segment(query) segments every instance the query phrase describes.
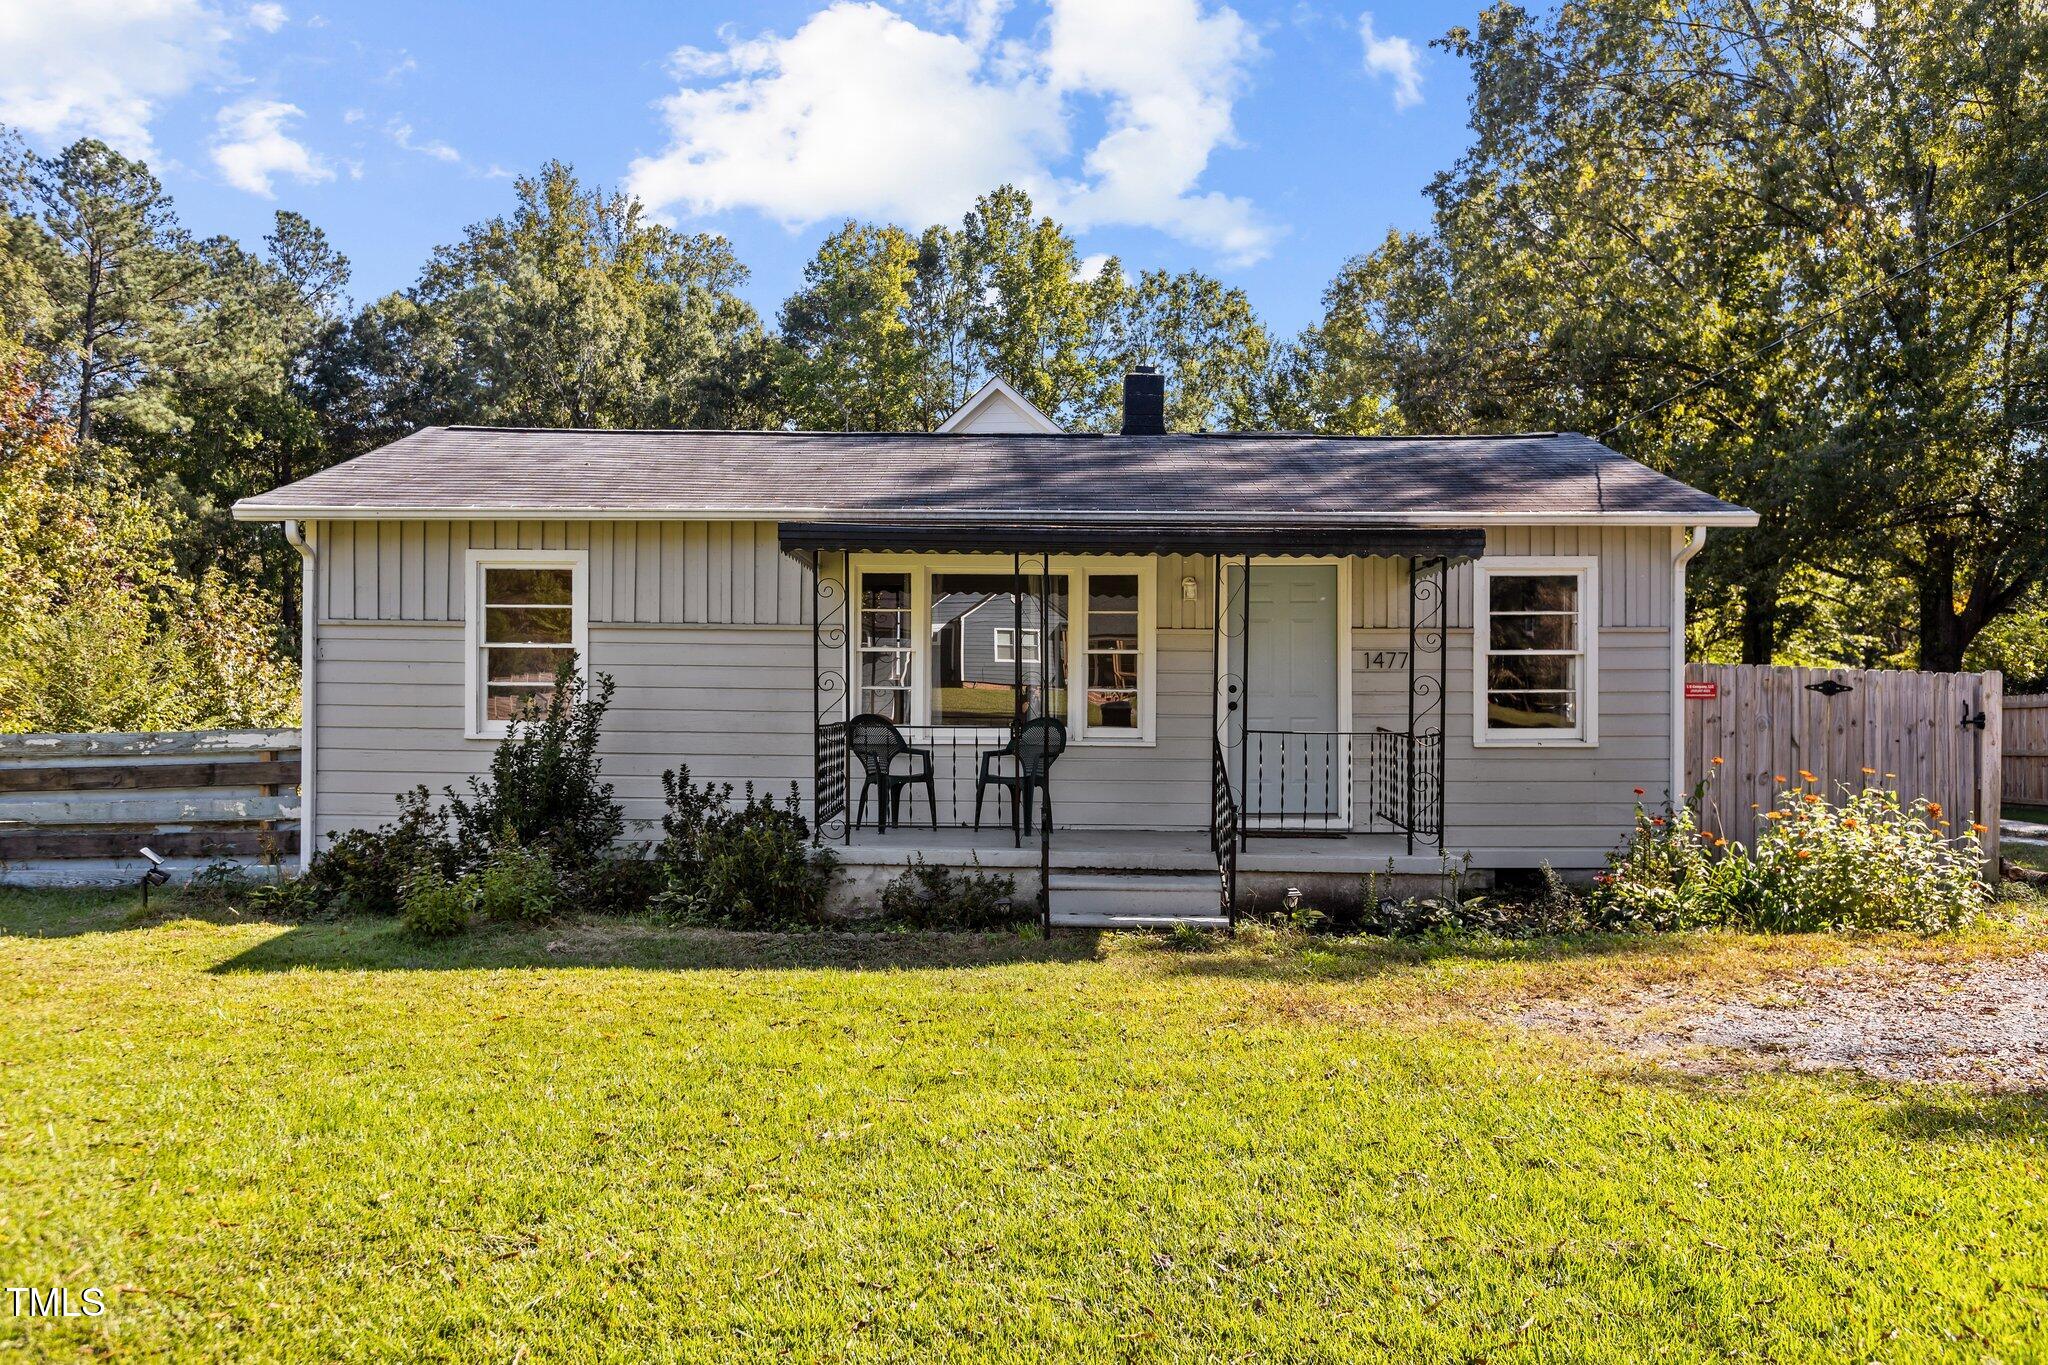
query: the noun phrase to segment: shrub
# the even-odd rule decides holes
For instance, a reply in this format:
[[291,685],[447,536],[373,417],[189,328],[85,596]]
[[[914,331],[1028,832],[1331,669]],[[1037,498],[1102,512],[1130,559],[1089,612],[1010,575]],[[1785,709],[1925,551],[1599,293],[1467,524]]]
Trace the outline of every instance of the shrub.
[[1699,831],[1693,812],[1697,802],[1655,817],[1638,808],[1636,828],[1600,882],[1595,913],[1603,924],[1673,928],[1727,924],[1777,933],[1832,929],[1939,931],[1960,927],[1988,902],[1978,845],[1968,837],[1950,838],[1941,806],[1921,799],[1905,805],[1895,791],[1866,787],[1832,803],[1806,773],[1799,784],[1781,789],[1752,851]]
[[1032,911],[1015,900],[1015,877],[981,870],[961,870],[927,864],[920,855],[905,871],[881,887],[876,902],[879,921],[891,926],[923,930],[977,931],[1015,927],[1035,917]]
[[308,871],[278,903],[311,914],[345,911],[389,915],[400,911],[405,881],[415,868],[430,864],[447,877],[455,873],[456,851],[447,834],[445,812],[435,805],[424,785],[400,796],[398,819],[375,830],[354,830],[343,833],[315,855]]
[[497,841],[484,868],[474,874],[473,907],[483,919],[529,923],[543,922],[554,915],[562,887],[545,848],[524,846],[507,833]]
[[578,913],[603,916],[621,916],[639,914],[648,910],[653,899],[665,886],[661,864],[647,857],[645,844],[630,854],[605,858],[587,868],[560,872],[563,902],[574,906]]
[[609,855],[624,832],[624,814],[613,798],[613,786],[601,781],[597,750],[603,720],[615,688],[608,675],[595,675],[586,695],[581,695],[574,658],[564,662],[545,705],[518,714],[493,754],[489,777],[470,779],[468,798],[446,791],[464,872],[485,865],[498,838],[507,834],[522,846],[545,850],[558,868],[584,870]]
[[812,848],[795,784],[783,804],[755,794],[750,784],[741,802],[734,806],[732,784],[694,785],[686,766],[662,775],[668,809],[663,821],[665,838],[657,853],[664,887],[653,899],[654,911],[675,922],[713,924],[750,930],[816,926],[826,921],[825,906],[836,861],[829,852]]
[[418,939],[435,939],[448,937],[467,929],[474,895],[474,884],[470,879],[452,880],[437,866],[430,862],[423,862],[410,871],[403,882],[400,896],[401,922],[406,933]]

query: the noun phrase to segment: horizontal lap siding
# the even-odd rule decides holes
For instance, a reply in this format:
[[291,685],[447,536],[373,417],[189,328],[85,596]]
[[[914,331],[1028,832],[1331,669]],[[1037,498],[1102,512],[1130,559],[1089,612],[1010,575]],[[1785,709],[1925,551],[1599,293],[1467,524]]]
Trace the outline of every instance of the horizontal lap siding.
[[[633,820],[658,829],[661,770],[686,762],[697,776],[779,790],[811,779],[813,708],[807,577],[775,544],[773,524],[428,522],[410,536],[395,523],[335,523],[320,528],[326,616],[320,630],[319,805],[323,830],[388,820],[397,794],[422,781],[437,788],[486,770],[492,745],[464,739],[460,563],[466,547],[583,548],[591,550],[592,667],[614,677],[619,689],[605,731],[606,772]],[[1562,868],[1594,867],[1628,827],[1635,785],[1660,800],[1669,778],[1669,528],[1564,528],[1490,530],[1492,554],[1599,554],[1601,579],[1600,744],[1592,749],[1476,749],[1471,743],[1471,632],[1452,630],[1447,661],[1447,848],[1495,866],[1548,860]],[[1158,744],[1126,748],[1075,746],[1061,762],[1055,793],[1062,825],[1203,828],[1208,820],[1213,559],[1166,555],[1158,559]],[[1371,666],[1373,652],[1406,650],[1407,575],[1400,561],[1366,560],[1352,565],[1356,621],[1353,643],[1355,729],[1406,727],[1406,668]],[[1453,571],[1452,619],[1469,622],[1469,571]],[[972,793],[941,792],[941,807],[971,812]],[[390,625],[362,618],[389,611]]]
[[[592,626],[591,666],[618,684],[602,740],[603,768],[629,818],[629,838],[658,838],[662,771],[687,763],[698,780],[744,782],[780,795],[793,780],[808,788],[812,770],[810,634],[807,630],[691,627],[656,629]],[[486,772],[494,744],[462,738],[464,697],[461,625],[329,625],[320,634],[317,817],[323,833],[381,823],[393,816],[396,796],[416,785],[462,787],[468,777]]]
[[802,625],[808,622],[809,595],[804,567],[780,551],[775,523],[476,521],[442,522],[332,522],[319,525],[322,619],[334,621],[460,621],[465,609],[461,570],[468,549],[581,549],[590,553],[589,602],[593,623],[646,624]]
[[[1471,853],[1480,866],[1513,866],[1547,860],[1560,869],[1596,868],[1632,825],[1636,786],[1644,789],[1652,803],[1661,804],[1670,780],[1670,658],[1668,633],[1659,629],[1603,629],[1599,659],[1599,743],[1592,747],[1481,748],[1473,745],[1472,638],[1470,630],[1450,631],[1445,660],[1446,702],[1442,718],[1449,740],[1445,761],[1446,851]],[[1370,670],[1371,653],[1406,649],[1406,630],[1354,632],[1354,726],[1364,731],[1379,726],[1405,731],[1407,717],[1406,669]],[[1424,673],[1434,673],[1438,659],[1433,651],[1418,659]]]

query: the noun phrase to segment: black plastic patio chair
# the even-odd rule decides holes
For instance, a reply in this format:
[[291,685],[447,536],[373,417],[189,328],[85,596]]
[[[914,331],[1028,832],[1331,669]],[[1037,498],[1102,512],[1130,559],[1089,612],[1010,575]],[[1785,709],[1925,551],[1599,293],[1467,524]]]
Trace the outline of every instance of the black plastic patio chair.
[[[876,714],[862,714],[848,721],[848,743],[864,774],[854,822],[856,829],[862,824],[870,791],[879,788],[877,807],[877,829],[883,831],[900,824],[899,813],[901,790],[921,784],[926,791],[933,829],[937,829],[933,755],[930,749],[911,746],[892,722]],[[893,766],[900,756],[910,759],[910,768],[900,772]]]
[[[1033,832],[1033,794],[1044,793],[1048,825],[1050,821],[1049,769],[1068,745],[1065,724],[1055,718],[1039,718],[1022,723],[1005,746],[982,756],[976,783],[976,828],[980,829],[983,798],[989,786],[1003,787],[1010,795],[1012,829],[1016,829],[1021,809],[1023,833]],[[1014,761],[1010,772],[997,772],[995,760],[1006,757]]]

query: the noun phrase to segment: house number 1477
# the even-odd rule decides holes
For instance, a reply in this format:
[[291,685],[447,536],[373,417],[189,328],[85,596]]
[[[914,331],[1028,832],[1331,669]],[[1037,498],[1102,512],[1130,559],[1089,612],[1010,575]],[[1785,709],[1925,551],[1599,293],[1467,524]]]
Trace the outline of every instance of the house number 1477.
[[1408,664],[1409,651],[1374,651],[1363,656],[1365,668],[1369,671],[1382,671],[1405,670]]

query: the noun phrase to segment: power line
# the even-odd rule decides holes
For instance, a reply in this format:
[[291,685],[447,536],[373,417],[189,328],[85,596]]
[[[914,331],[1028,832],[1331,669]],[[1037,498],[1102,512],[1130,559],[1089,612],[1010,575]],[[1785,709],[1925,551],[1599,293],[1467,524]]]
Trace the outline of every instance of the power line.
[[1807,333],[1862,299],[1888,287],[1916,271],[1932,264],[1956,249],[2034,205],[2048,199],[2048,190],[2044,190],[1886,277],[1854,293],[1807,322],[1791,329],[1747,355],[1712,372],[1668,397],[1624,417],[1598,435],[1603,442],[1625,427],[1691,395]]

